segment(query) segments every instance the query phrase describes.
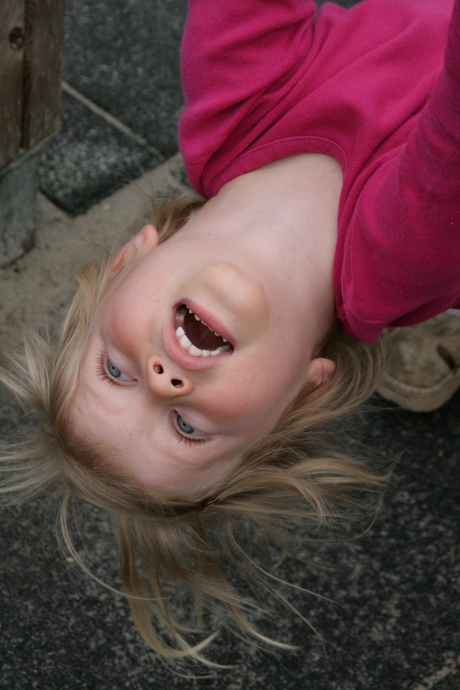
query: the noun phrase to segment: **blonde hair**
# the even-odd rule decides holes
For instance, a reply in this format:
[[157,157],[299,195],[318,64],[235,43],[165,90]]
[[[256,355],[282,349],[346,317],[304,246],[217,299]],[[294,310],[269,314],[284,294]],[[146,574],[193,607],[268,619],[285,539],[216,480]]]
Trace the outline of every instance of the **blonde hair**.
[[[357,410],[375,389],[384,366],[381,345],[368,346],[348,338],[338,327],[331,333],[320,354],[335,360],[336,368],[329,381],[312,394],[301,394],[287,409],[272,431],[249,449],[217,496],[211,495],[177,496],[169,499],[137,482],[114,465],[98,463],[101,448],[89,448],[69,430],[68,412],[77,383],[81,353],[96,307],[116,277],[110,270],[113,255],[106,253],[100,266],[89,264],[77,278],[79,286],[56,344],[46,336],[25,332],[23,350],[0,350],[0,380],[26,408],[33,407],[37,413],[37,430],[31,437],[4,449],[1,459],[1,493],[10,501],[28,498],[54,483],[62,484],[63,496],[59,517],[63,537],[74,558],[84,566],[74,548],[68,526],[68,509],[72,496],[78,496],[109,512],[119,541],[121,574],[137,628],[147,644],[162,657],[171,660],[191,656],[208,663],[201,653],[213,634],[195,645],[187,640],[187,634],[201,630],[204,610],[213,611],[233,632],[282,646],[259,631],[250,620],[250,600],[237,592],[225,570],[228,562],[244,563],[252,575],[269,590],[274,591],[270,578],[277,579],[257,564],[241,544],[241,535],[251,535],[252,526],[269,537],[283,551],[295,554],[297,543],[319,534],[318,527],[351,519],[355,514],[373,516],[385,476],[335,448],[338,439],[332,426],[337,419]],[[154,218],[162,242],[178,230],[203,202],[195,197],[186,197],[164,205]],[[176,584],[179,602],[188,594],[193,626],[187,625],[173,616],[169,602],[172,582]],[[162,632],[151,623],[153,618],[158,622]]]

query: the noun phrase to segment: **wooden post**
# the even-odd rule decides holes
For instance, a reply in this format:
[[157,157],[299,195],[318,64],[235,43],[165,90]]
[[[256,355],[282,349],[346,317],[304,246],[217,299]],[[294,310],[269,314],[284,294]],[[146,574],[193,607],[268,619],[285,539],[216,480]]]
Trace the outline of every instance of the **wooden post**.
[[0,0],[0,170],[18,157],[21,149],[30,149],[55,132],[59,125],[65,0]]
[[41,143],[58,129],[59,124],[65,0],[0,0],[0,267],[7,265],[33,246],[35,222],[35,198],[38,187],[38,162]]
[[25,31],[23,77],[23,91],[22,148],[27,149],[31,148],[58,130],[60,112],[65,0],[25,0]]
[[22,134],[23,53],[25,9],[25,0],[0,0],[0,168],[4,167],[17,158],[21,144]]

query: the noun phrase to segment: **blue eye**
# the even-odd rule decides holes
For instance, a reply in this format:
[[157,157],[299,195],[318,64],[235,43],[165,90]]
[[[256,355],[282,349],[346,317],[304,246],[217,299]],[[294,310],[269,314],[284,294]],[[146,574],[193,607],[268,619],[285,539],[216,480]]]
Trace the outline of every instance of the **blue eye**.
[[175,411],[175,423],[176,431],[179,437],[179,439],[184,441],[189,444],[200,443],[204,443],[209,441],[214,438],[211,436],[207,436],[201,432],[197,430],[189,424]]
[[180,430],[181,431],[186,434],[191,435],[196,431],[193,427],[188,424],[178,413],[176,419],[177,420],[177,424]]
[[123,382],[123,384],[134,382],[136,380],[122,372],[112,361],[107,358],[104,352],[101,352],[98,358],[97,365],[97,372],[100,377],[113,384],[121,385],[118,382]]
[[197,443],[205,443],[213,440],[214,436],[209,436],[199,431],[186,422],[175,410],[174,413],[174,420],[173,425],[180,441],[185,441],[188,445],[193,445]]
[[109,360],[107,360],[107,370],[110,375],[114,378],[120,378],[122,374],[121,370],[120,370]]

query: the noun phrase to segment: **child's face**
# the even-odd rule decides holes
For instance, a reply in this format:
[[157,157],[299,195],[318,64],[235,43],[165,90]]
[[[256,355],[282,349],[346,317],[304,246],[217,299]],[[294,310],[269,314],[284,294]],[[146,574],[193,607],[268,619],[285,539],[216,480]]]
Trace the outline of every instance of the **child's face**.
[[[117,280],[100,303],[92,322],[83,357],[80,382],[71,412],[74,430],[89,442],[108,444],[116,449],[115,459],[147,484],[166,492],[203,486],[231,468],[232,464],[251,445],[272,428],[286,407],[309,381],[324,369],[324,360],[310,360],[313,345],[300,342],[296,330],[297,315],[287,313],[283,304],[278,304],[260,276],[241,261],[237,250],[226,252],[225,261],[210,239],[190,241],[183,229],[158,247],[156,231],[147,225],[124,249],[114,264],[115,271],[131,252],[140,256]],[[183,340],[183,331],[201,355]],[[198,321],[186,308],[191,309],[207,326]]]

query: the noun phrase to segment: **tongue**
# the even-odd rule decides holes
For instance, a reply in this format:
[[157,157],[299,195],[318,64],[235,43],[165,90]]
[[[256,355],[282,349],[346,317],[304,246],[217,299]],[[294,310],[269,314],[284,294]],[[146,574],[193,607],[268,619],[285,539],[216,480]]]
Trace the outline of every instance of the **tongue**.
[[222,338],[216,335],[206,326],[202,322],[195,319],[194,315],[187,312],[184,323],[184,329],[187,336],[194,346],[195,345],[199,349],[212,351],[226,344],[225,343]]

